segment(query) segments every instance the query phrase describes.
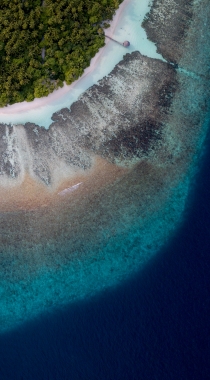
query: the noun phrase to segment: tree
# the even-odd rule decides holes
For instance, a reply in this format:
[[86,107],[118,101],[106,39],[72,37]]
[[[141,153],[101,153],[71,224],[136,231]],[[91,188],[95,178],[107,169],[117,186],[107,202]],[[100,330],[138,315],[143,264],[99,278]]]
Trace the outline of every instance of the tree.
[[[29,101],[36,97],[45,96],[61,85],[65,79],[67,83],[71,83],[81,75],[83,71],[89,64],[90,60],[104,43],[104,33],[100,25],[102,21],[110,18],[118,4],[118,0],[43,0],[0,0],[0,7],[0,106],[25,99]],[[42,48],[45,48],[45,60],[42,59]]]

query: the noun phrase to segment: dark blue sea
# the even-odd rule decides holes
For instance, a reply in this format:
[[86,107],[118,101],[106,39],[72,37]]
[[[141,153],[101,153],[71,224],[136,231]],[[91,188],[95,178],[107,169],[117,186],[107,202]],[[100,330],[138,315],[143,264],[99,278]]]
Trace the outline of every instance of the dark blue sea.
[[102,292],[87,301],[81,301],[52,314],[46,315],[0,336],[0,380],[7,380],[71,380],[109,380],[130,380],[147,379],[165,380],[174,379],[179,380],[210,379],[210,177],[209,173],[210,163],[210,138],[208,138],[209,149],[204,153],[198,174],[190,195],[189,206],[183,223],[173,238],[141,271],[118,286]]

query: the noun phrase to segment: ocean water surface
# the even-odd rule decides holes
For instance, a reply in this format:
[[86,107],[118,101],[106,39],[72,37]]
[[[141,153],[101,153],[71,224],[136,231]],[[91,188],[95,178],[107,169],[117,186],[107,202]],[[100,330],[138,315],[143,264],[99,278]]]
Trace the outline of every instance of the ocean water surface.
[[210,203],[209,199],[210,187],[209,171],[210,161],[210,139],[208,139],[205,150],[190,197],[188,209],[183,223],[163,249],[147,263],[143,270],[134,274],[126,281],[100,293],[91,299],[79,301],[56,312],[42,315],[38,318],[0,336],[0,377],[5,380],[34,379],[92,379],[156,379],[160,380],[177,379],[209,379],[210,367],[209,357],[210,351],[209,337],[210,329],[209,319],[210,311],[210,239],[209,235],[210,225]]
[[[61,306],[79,299],[91,296],[107,287],[113,286],[143,266],[150,257],[155,254],[169,237],[175,226],[179,222],[184,210],[190,181],[190,172],[182,180],[169,183],[164,190],[159,184],[158,174],[154,173],[152,194],[149,196],[150,178],[149,170],[140,167],[127,175],[123,181],[118,181],[111,187],[99,193],[96,208],[91,207],[92,198],[90,194],[89,203],[77,204],[73,212],[67,206],[62,215],[55,210],[27,212],[23,210],[10,216],[9,213],[2,216],[2,223],[9,226],[5,231],[7,243],[1,255],[2,260],[0,292],[1,296],[0,303],[1,310],[0,319],[0,330],[5,331],[14,328],[41,313]],[[131,45],[128,51],[138,50],[155,58],[162,58],[156,51],[156,45],[147,40],[145,31],[141,26],[141,22],[149,8],[149,2],[145,1],[140,4],[135,0],[131,0],[123,10],[114,35],[117,40],[126,39],[126,35],[130,36]],[[77,83],[82,91],[107,73],[123,56],[125,49],[117,44],[110,42],[106,47],[107,51],[99,65],[93,72],[90,81],[86,82],[86,76]],[[40,122],[39,118],[46,121],[48,112],[53,110],[45,106],[43,115],[36,111],[36,122]],[[48,233],[43,244],[41,238],[47,224],[52,224],[52,234]],[[59,98],[59,107],[69,104],[69,97]],[[86,212],[78,211],[81,207],[88,207]],[[22,116],[31,121],[27,113],[23,113]],[[109,65],[105,64],[104,59],[109,61]],[[44,227],[39,232],[39,225]],[[13,223],[15,217],[19,222]],[[54,234],[58,239],[50,237]],[[19,229],[15,230],[18,223]]]
[[[67,209],[56,215],[56,210],[51,210],[45,215],[43,211],[20,212],[20,221],[28,227],[28,235],[19,227],[12,225],[8,233],[12,242],[2,256],[0,297],[0,380],[60,379],[91,379],[165,380],[172,379],[208,379],[210,372],[210,326],[209,322],[210,308],[210,233],[210,181],[209,177],[210,155],[209,121],[205,120],[200,138],[195,139],[198,146],[191,163],[178,180],[161,187],[154,173],[152,197],[148,196],[145,184],[145,195],[142,191],[144,182],[140,177],[143,169],[138,166],[120,181],[94,195],[98,208],[89,208],[87,214],[82,210],[83,204],[75,203],[78,214],[70,219]],[[55,238],[44,242],[37,226],[52,221],[52,228],[57,227],[58,232],[53,230]],[[75,232],[75,237],[69,236],[71,231]],[[148,176],[145,166],[145,182]],[[18,231],[23,239],[17,239]],[[34,234],[34,241],[28,241]]]

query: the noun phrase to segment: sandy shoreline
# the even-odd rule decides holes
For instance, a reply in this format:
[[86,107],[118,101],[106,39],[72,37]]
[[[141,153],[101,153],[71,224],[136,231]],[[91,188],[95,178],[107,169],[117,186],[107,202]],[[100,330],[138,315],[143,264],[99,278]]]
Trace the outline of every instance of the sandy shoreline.
[[[1,317],[3,329],[9,329],[44,312],[95,294],[121,282],[143,267],[153,255],[159,252],[161,247],[166,246],[188,213],[190,199],[201,154],[202,145],[207,132],[207,126],[203,125],[209,97],[209,88],[204,79],[197,80],[178,71],[176,75],[179,87],[174,96],[171,105],[163,101],[168,99],[167,86],[174,82],[168,81],[159,93],[160,107],[167,111],[163,119],[164,127],[151,156],[145,155],[130,171],[109,163],[105,160],[95,155],[90,169],[75,172],[64,178],[64,170],[59,167],[49,186],[31,178],[26,174],[21,184],[15,186],[18,180],[10,178],[10,185],[3,190],[3,183],[0,189],[1,228],[2,277]],[[202,70],[208,70],[209,55],[205,57],[201,37],[196,31],[200,30],[205,35],[203,19],[196,22],[198,15],[195,11],[195,20],[192,24],[192,42],[187,46],[189,53],[185,58],[189,65],[194,65],[195,59],[203,64]],[[40,147],[34,144],[32,149],[40,154],[45,148],[44,132],[40,137]],[[13,128],[7,142],[7,154],[13,153],[12,136]],[[148,106],[148,114],[151,114],[149,106],[154,98],[148,94],[142,108]],[[95,130],[100,131],[98,119],[90,118],[91,133],[95,123]],[[136,102],[134,112],[139,113],[137,121],[142,119],[142,110]],[[66,192],[63,196],[58,194],[75,185],[74,192]],[[162,2],[162,9],[171,8],[171,2]],[[126,104],[130,102],[129,91],[124,91]],[[163,78],[159,75],[155,75],[154,86]],[[205,16],[207,7],[207,0],[202,7]],[[139,96],[138,80],[135,80],[137,96]],[[129,80],[130,92],[134,91],[135,87]],[[122,122],[123,127],[126,114],[123,113]],[[165,37],[170,43],[170,32]],[[59,159],[54,159],[53,170]],[[45,159],[51,153],[46,149]],[[171,31],[169,22],[166,30]],[[123,138],[127,138],[126,132],[129,128],[123,134]],[[57,131],[63,127],[58,124]],[[131,152],[137,147],[133,144]],[[157,119],[155,111],[152,115]],[[24,166],[24,174],[28,167]],[[172,20],[174,15],[172,6]]]
[[[81,174],[81,171],[68,178],[60,179],[54,187],[48,187],[31,177],[27,172],[22,182],[16,184],[14,179],[13,186],[0,186],[0,198],[1,196],[0,209],[1,212],[8,212],[18,210],[33,210],[42,207],[47,207],[52,204],[63,202],[70,197],[75,197],[84,195],[88,191],[94,192],[101,187],[113,181],[119,176],[123,175],[127,170],[114,166],[101,158],[97,157],[92,168]],[[81,78],[68,87],[65,83],[61,89],[55,91],[47,97],[36,99],[31,102],[23,102],[8,106],[0,109],[0,115],[7,114],[23,113],[33,109],[37,109],[61,97],[74,88],[77,83],[83,80],[85,76],[94,71],[98,64],[103,58],[106,52],[102,47],[92,60],[90,66],[86,68]],[[113,36],[114,32],[119,21],[122,13],[131,0],[124,0],[119,7],[114,16],[110,26],[106,31],[109,36]],[[81,185],[72,190],[66,190],[81,182]],[[106,44],[110,43],[110,39],[106,38]]]
[[[86,75],[94,71],[98,64],[103,58],[106,53],[104,47],[100,49],[100,50],[91,61],[90,66],[85,69],[83,75],[76,81],[69,85],[68,86],[65,82],[63,87],[57,90],[50,94],[46,97],[35,99],[31,102],[23,102],[10,105],[0,108],[0,115],[9,115],[11,114],[27,112],[33,109],[36,109],[49,104],[58,99],[74,88],[77,83],[84,79]],[[112,19],[110,23],[110,27],[104,31],[111,37],[112,37],[119,21],[122,13],[125,8],[132,0],[124,0],[120,5]],[[111,42],[107,37],[105,40],[106,45]]]

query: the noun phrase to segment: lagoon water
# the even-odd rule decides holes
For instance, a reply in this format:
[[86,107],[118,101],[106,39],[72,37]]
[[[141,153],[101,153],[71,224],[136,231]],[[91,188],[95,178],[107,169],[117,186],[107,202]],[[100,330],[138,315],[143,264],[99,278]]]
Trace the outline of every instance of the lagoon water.
[[[209,199],[210,183],[208,174],[210,162],[210,140],[208,137],[203,147],[203,155],[193,182],[191,177],[185,176],[169,194],[168,203],[164,203],[157,213],[148,209],[147,224],[143,223],[135,204],[129,203],[125,206],[131,211],[124,213],[125,219],[116,219],[110,226],[110,230],[101,230],[99,244],[94,241],[84,248],[90,255],[79,261],[77,256],[70,266],[66,257],[70,249],[59,237],[57,246],[46,245],[42,252],[37,251],[43,247],[37,245],[32,253],[37,252],[37,257],[44,259],[50,253],[56,259],[57,249],[63,254],[62,259],[57,258],[57,269],[48,268],[45,262],[37,275],[33,278],[27,259],[13,282],[3,278],[5,268],[1,268],[0,373],[0,379],[6,380],[85,379],[124,379],[129,380],[208,379],[210,371],[209,359],[210,349],[209,345],[210,285],[209,275],[210,267],[209,251],[210,205]],[[11,273],[15,268],[15,255],[8,251],[8,263],[11,259]],[[137,184],[133,191],[134,196],[139,193]],[[43,113],[48,119],[48,105]],[[113,48],[110,42],[106,48]],[[32,222],[37,223],[37,215]],[[25,280],[20,276],[25,272]],[[99,245],[105,241],[106,245]],[[23,257],[27,258],[23,250]],[[35,255],[32,267],[36,260]]]
[[[174,227],[174,221],[179,221],[185,206],[186,197],[188,192],[189,180],[187,175],[174,189],[169,190],[171,196],[161,209],[152,216],[153,210],[153,205],[142,216],[140,210],[130,211],[135,208],[136,196],[140,190],[140,185],[136,179],[131,177],[130,203],[124,205],[117,210],[114,219],[112,215],[111,203],[102,207],[109,208],[106,212],[111,222],[109,226],[105,228],[99,227],[94,241],[88,241],[81,238],[76,251],[72,246],[69,236],[63,242],[61,235],[57,242],[49,242],[43,245],[39,243],[39,235],[34,234],[33,240],[37,241],[32,248],[28,246],[14,244],[17,254],[16,254],[12,243],[3,254],[6,258],[6,269],[2,268],[2,274],[0,290],[1,297],[0,302],[1,313],[0,318],[1,322],[0,330],[5,331],[21,324],[47,310],[51,310],[60,305],[64,305],[77,299],[84,299],[107,287],[113,286],[145,263],[162,245],[168,238]],[[28,121],[35,122],[48,127],[52,113],[70,104],[87,88],[111,71],[123,56],[127,52],[138,50],[142,53],[151,57],[162,59],[157,53],[155,44],[147,40],[145,31],[141,26],[142,21],[149,9],[149,0],[140,3],[136,0],[130,0],[122,4],[110,28],[106,33],[119,41],[130,40],[131,44],[128,50],[112,41],[108,42],[99,58],[95,57],[97,63],[93,70],[85,75],[68,89],[66,94],[40,108],[18,114],[8,111],[8,119],[3,121],[18,122]],[[40,216],[31,214],[27,229],[36,231],[34,225],[41,222]],[[81,237],[86,227],[92,229],[88,221],[88,226],[81,229]],[[80,259],[81,252],[86,255],[84,261]],[[152,215],[145,224],[145,215]],[[26,223],[24,214],[20,223]],[[139,242],[140,254],[137,247],[134,242]],[[56,218],[61,225],[60,217],[58,214]],[[71,224],[72,215],[66,223]],[[35,277],[30,272],[38,271]],[[66,261],[66,256],[74,258]],[[126,189],[122,192],[126,198]],[[81,219],[81,225],[87,223]],[[180,200],[177,208],[177,198]],[[13,273],[12,279],[9,272]],[[71,235],[71,229],[67,234]],[[49,271],[50,261],[52,265]],[[112,192],[118,191],[113,188]],[[128,202],[128,197],[124,202]],[[158,193],[154,197],[158,197]]]
[[209,342],[210,327],[209,323],[210,307],[209,299],[210,291],[210,240],[209,236],[210,222],[210,203],[209,199],[210,187],[209,173],[210,159],[210,140],[208,139],[204,156],[196,179],[196,183],[190,197],[190,205],[184,222],[168,244],[139,272],[134,274],[126,281],[109,290],[105,290],[91,299],[76,302],[56,312],[44,315],[0,336],[0,378],[4,380],[41,380],[50,379],[54,380],[118,379],[133,380],[140,379],[147,380],[208,379],[210,371],[209,355],[210,351]]
[[10,106],[0,109],[0,122],[17,124],[19,123],[32,122],[47,128],[52,122],[51,117],[53,113],[58,111],[62,108],[69,107],[88,88],[110,73],[115,66],[123,57],[128,52],[139,51],[144,55],[154,58],[162,59],[161,55],[157,53],[155,44],[148,40],[145,31],[141,26],[143,20],[150,7],[150,0],[139,1],[137,0],[126,0],[121,5],[112,23],[110,28],[105,31],[106,35],[110,36],[120,42],[129,40],[131,44],[129,48],[125,48],[114,42],[107,39],[107,43],[92,60],[92,69],[88,68],[80,79],[70,86],[65,85],[63,89],[56,91],[54,94],[40,100],[38,99],[30,103],[25,102]]

